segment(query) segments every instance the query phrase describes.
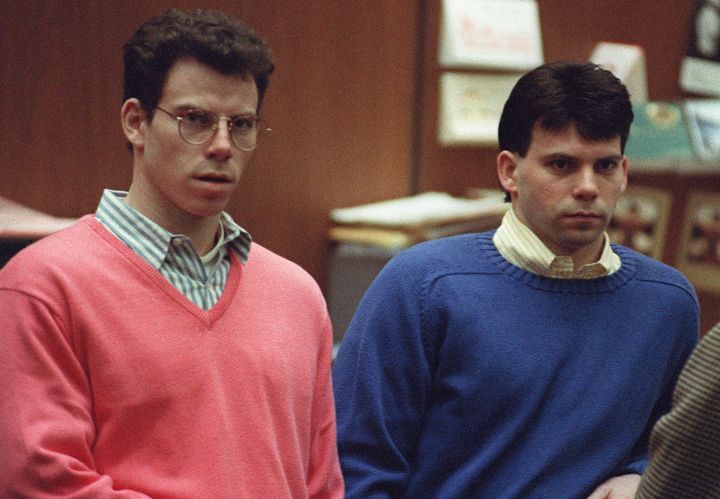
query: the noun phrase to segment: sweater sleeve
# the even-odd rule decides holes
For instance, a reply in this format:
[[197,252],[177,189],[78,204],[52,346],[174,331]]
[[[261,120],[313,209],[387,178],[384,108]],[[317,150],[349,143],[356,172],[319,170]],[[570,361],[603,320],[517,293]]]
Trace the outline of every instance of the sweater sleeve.
[[664,388],[654,408],[646,429],[641,440],[632,451],[632,457],[622,471],[618,475],[629,473],[643,474],[648,466],[648,448],[651,431],[660,418],[670,411],[673,393],[680,376],[683,367],[687,361],[697,343],[699,332],[699,324],[700,320],[699,309],[695,300],[694,305],[683,308],[678,308],[678,314],[682,314],[683,319],[680,323],[684,325],[672,335],[676,343],[673,349],[675,353],[669,366]]
[[329,317],[325,314],[320,348],[317,363],[317,376],[314,387],[312,440],[311,447],[311,459],[308,476],[308,490],[310,498],[342,498],[344,493],[344,485],[339,463],[337,448],[335,411],[333,398],[331,374],[332,352],[332,328]]
[[402,495],[407,483],[411,462],[418,442],[431,374],[431,370],[423,346],[422,302],[419,269],[402,265],[396,258],[385,267],[364,296],[344,337],[333,369],[338,423],[338,443],[346,490],[347,498],[364,497],[397,497]]
[[95,438],[95,432],[88,381],[81,363],[76,356],[68,330],[58,314],[40,300],[19,291],[0,288],[0,378],[2,382],[0,393],[0,496],[41,498],[61,496],[71,498],[87,497],[102,498],[138,498],[147,496],[127,490],[114,490],[112,478],[95,471],[91,449]]

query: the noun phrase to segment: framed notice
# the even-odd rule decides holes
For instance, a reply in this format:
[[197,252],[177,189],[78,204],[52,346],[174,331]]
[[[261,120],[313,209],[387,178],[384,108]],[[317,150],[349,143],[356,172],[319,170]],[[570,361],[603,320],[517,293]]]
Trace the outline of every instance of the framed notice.
[[521,74],[476,74],[452,72],[444,72],[440,78],[438,140],[441,145],[490,145],[497,144],[498,125],[504,104]]
[[691,36],[686,53],[681,65],[680,84],[684,90],[704,95],[719,96],[720,91],[720,10],[717,4],[717,0],[695,0],[691,28]]
[[697,288],[713,291],[720,291],[720,194],[705,192],[695,192],[689,196],[683,228],[679,263],[678,267],[693,283]]
[[618,200],[615,213],[608,227],[608,233],[612,242],[625,245],[641,253],[659,260],[661,260],[665,243],[672,197],[670,193],[661,189],[642,187],[628,187],[624,194]]
[[543,63],[543,56],[538,9],[536,0],[444,0],[442,4],[442,12],[439,54],[439,63],[445,67],[493,68],[522,71],[529,70]]

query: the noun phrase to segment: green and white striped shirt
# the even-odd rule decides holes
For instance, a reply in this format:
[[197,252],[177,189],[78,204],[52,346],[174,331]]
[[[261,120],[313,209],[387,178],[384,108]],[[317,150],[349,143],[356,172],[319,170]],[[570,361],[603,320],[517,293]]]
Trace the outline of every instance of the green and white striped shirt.
[[230,267],[228,248],[236,252],[243,264],[247,262],[251,243],[251,235],[235,223],[228,213],[223,212],[221,216],[220,233],[217,244],[207,255],[199,256],[193,247],[190,239],[186,236],[173,234],[152,221],[125,203],[126,192],[105,189],[101,198],[95,216],[106,228],[162,274],[170,283],[192,302],[205,310],[209,310],[220,298],[226,282]]

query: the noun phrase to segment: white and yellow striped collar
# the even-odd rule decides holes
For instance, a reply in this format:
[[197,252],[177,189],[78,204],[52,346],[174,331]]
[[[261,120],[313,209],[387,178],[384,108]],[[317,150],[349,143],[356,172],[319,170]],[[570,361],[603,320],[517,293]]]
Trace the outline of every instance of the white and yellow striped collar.
[[619,256],[612,250],[607,233],[604,234],[604,246],[600,259],[596,262],[584,265],[575,271],[572,258],[565,256],[557,256],[525,225],[516,216],[511,207],[506,213],[493,238],[493,242],[502,256],[512,264],[535,274],[551,278],[572,279],[591,279],[612,274],[620,268],[621,264]]

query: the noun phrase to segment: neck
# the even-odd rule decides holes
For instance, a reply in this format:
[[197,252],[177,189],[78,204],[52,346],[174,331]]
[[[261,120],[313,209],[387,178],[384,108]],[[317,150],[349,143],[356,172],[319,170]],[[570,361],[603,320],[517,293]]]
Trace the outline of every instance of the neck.
[[202,219],[194,226],[190,226],[186,225],[184,230],[181,233],[189,238],[192,242],[193,246],[198,254],[202,256],[208,253],[215,245],[218,234],[219,220],[219,216],[215,217],[210,217]]
[[165,208],[163,204],[153,205],[141,202],[139,197],[134,195],[132,186],[124,202],[172,234],[182,234],[190,239],[196,252],[201,256],[209,252],[215,246],[221,214],[204,217],[190,214],[179,209],[173,210]]
[[[574,269],[578,269],[584,265],[585,265],[597,262],[601,257],[605,242],[605,237],[603,236],[594,244],[582,247],[575,251],[570,252],[565,254],[573,260]],[[556,253],[559,257],[562,254]]]

